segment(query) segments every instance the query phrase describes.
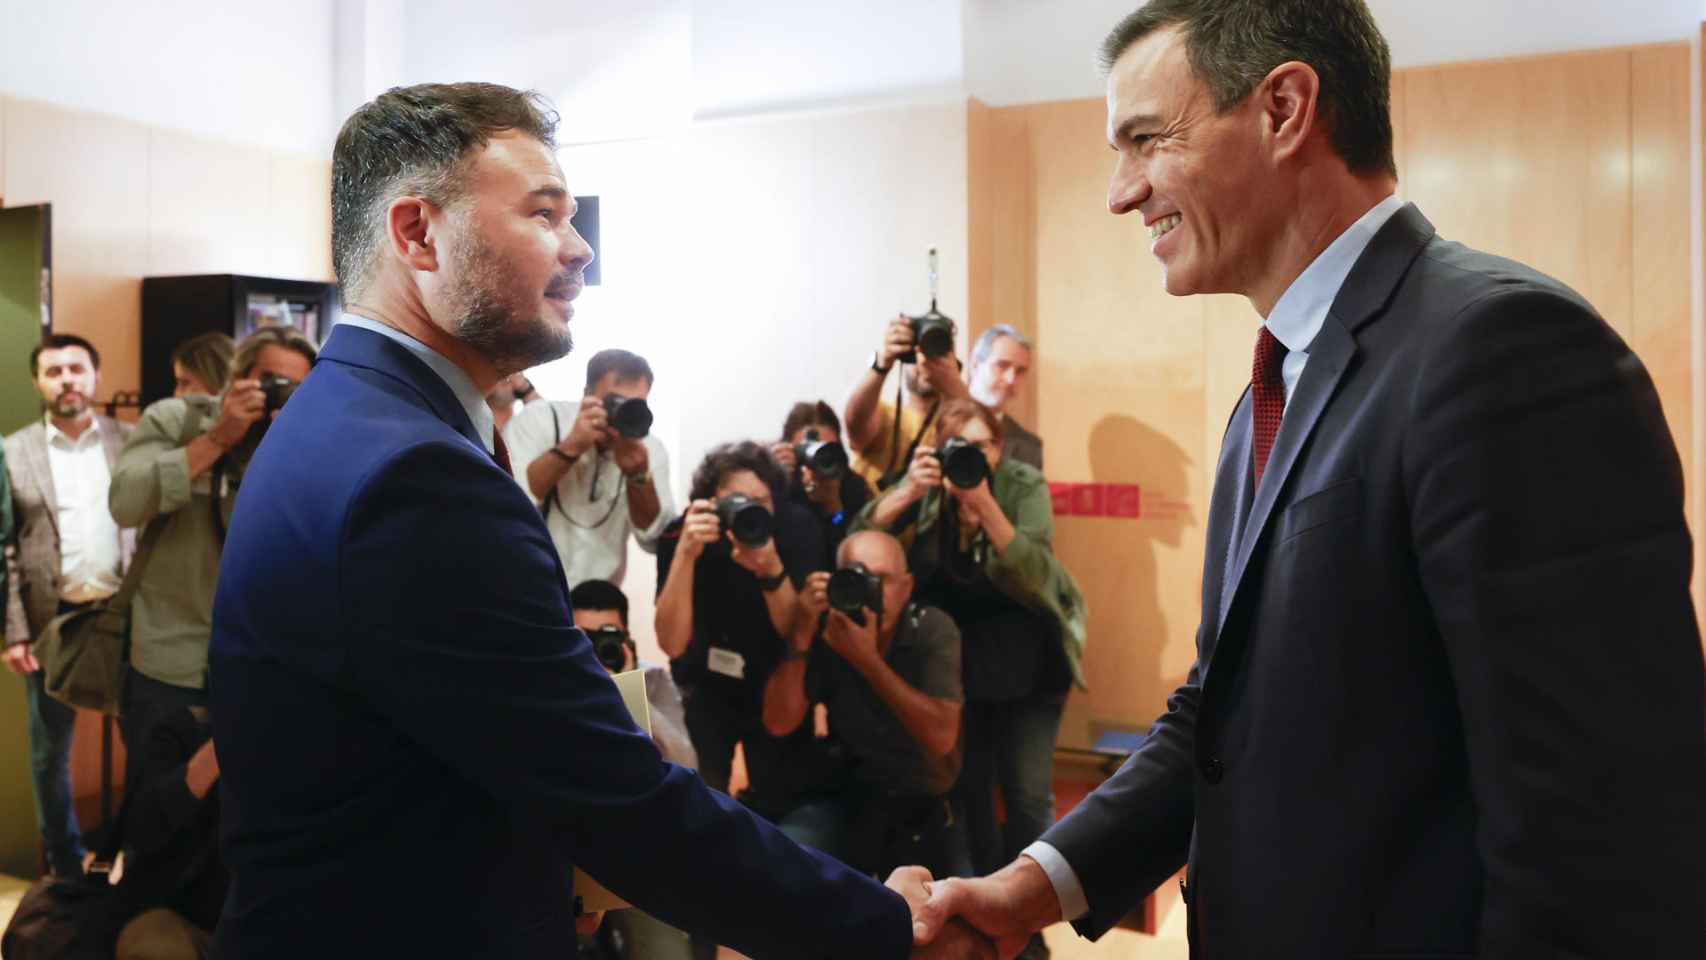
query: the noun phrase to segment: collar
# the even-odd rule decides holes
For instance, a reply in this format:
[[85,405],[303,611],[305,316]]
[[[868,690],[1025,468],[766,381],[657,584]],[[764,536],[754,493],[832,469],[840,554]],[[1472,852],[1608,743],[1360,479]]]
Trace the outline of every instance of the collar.
[[63,438],[67,444],[74,446],[80,443],[88,442],[86,438],[99,436],[100,430],[100,416],[92,416],[90,427],[79,438],[73,439],[62,431],[56,426],[50,413],[44,411],[43,418],[47,442],[51,445],[56,438]]
[[385,337],[402,346],[428,366],[450,389],[467,414],[488,452],[494,451],[495,422],[490,410],[469,376],[458,366],[417,339],[388,325],[359,315],[344,313],[337,323],[370,331]]
[[1299,275],[1276,303],[1265,323],[1270,332],[1292,353],[1306,353],[1320,331],[1334,300],[1357,261],[1386,222],[1405,205],[1395,194],[1379,202],[1348,228]]

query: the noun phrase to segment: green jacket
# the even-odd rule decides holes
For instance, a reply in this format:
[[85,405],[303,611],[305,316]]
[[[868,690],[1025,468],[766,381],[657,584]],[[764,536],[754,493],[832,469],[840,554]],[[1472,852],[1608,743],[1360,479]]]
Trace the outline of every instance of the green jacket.
[[[1052,550],[1054,530],[1052,502],[1045,477],[1038,469],[1005,457],[996,468],[992,482],[992,495],[1017,532],[1014,540],[1005,551],[987,550],[983,571],[1003,593],[1021,603],[1052,615],[1059,623],[1062,642],[1075,685],[1087,689],[1081,663],[1087,637],[1087,606],[1078,586]],[[929,491],[909,516],[916,518],[888,531],[913,542],[930,535],[940,521],[946,492],[940,489]],[[870,502],[853,523],[851,530],[878,529],[872,518],[879,504],[894,493],[893,487]]]
[[13,507],[9,470],[6,465],[3,449],[0,449],[0,597],[6,597],[8,585],[8,567],[12,565],[10,554],[14,548],[13,539],[14,530]]

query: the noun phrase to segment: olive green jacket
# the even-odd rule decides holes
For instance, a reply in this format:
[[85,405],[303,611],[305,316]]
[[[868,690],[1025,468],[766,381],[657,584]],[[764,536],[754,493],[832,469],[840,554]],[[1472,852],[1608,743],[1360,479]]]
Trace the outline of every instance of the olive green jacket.
[[[1087,639],[1087,606],[1078,586],[1052,550],[1054,527],[1051,498],[1044,474],[1029,465],[1004,457],[998,464],[992,480],[992,495],[1017,532],[1006,551],[987,550],[983,571],[1002,592],[1018,602],[1052,615],[1059,622],[1061,639],[1075,684],[1081,689],[1087,689],[1081,663]],[[896,528],[887,531],[912,540],[930,535],[942,518],[945,491],[931,490]],[[854,521],[852,531],[878,528],[871,518],[881,501],[895,493],[893,488],[872,500]]]

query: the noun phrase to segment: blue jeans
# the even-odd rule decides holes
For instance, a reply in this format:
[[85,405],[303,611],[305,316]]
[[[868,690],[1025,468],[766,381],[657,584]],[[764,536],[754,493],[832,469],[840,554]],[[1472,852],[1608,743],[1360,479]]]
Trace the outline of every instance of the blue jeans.
[[75,723],[75,710],[46,694],[43,673],[38,671],[25,676],[35,810],[52,872],[61,876],[75,876],[81,873],[81,861],[84,849],[72,798],[69,764],[69,755]]
[[[1053,753],[1066,699],[1065,692],[1000,702],[967,702],[963,709],[965,748],[964,767],[956,789],[965,821],[972,863],[977,875],[989,874],[1007,864],[1054,823]],[[1005,823],[998,822],[994,799],[996,789],[1000,790],[1006,813]]]

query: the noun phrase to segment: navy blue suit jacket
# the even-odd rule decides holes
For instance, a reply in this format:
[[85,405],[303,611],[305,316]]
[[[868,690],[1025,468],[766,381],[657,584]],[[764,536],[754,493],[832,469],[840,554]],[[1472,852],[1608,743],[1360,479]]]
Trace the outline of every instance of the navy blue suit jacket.
[[1692,556],[1679,459],[1649,375],[1614,331],[1576,293],[1528,268],[1442,240],[1414,206],[1404,207],[1378,232],[1337,295],[1288,406],[1260,488],[1251,490],[1250,398],[1240,401],[1223,443],[1209,516],[1197,661],[1143,745],[1114,777],[1046,835],[1082,879],[1091,909],[1079,931],[1097,936],[1188,860],[1194,958],[1300,957],[1664,958],[1706,955],[1706,672],[1689,587]]
[[636,905],[681,928],[703,932],[753,957],[904,957],[910,945],[909,910],[896,894],[826,857],[799,847],[682,768],[667,763],[632,721],[582,633],[574,629],[560,561],[536,508],[484,449],[449,387],[405,348],[370,331],[338,326],[313,371],[274,423],[245,476],[223,555],[211,651],[211,699],[223,787],[224,839],[234,880],[215,945],[223,957],[563,957],[574,951],[571,867],[578,864]]

